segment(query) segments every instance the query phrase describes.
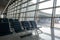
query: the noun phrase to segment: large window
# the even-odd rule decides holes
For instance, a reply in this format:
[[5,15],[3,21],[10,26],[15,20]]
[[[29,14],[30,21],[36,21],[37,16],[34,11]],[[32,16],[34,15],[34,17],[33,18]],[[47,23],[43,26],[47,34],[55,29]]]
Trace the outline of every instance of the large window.
[[60,31],[59,33],[60,29],[60,26],[59,28],[60,24],[60,0],[17,0],[17,1],[10,5],[9,6],[7,10],[7,18],[18,19],[20,21],[36,21],[37,25],[37,27],[42,27],[40,28],[43,32],[43,34],[40,34],[39,37],[40,37],[44,40],[60,40]]

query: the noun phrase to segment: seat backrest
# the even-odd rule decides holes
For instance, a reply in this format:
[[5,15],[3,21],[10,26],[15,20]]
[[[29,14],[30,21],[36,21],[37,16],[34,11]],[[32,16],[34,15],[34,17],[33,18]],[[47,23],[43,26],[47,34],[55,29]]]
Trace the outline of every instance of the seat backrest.
[[1,22],[5,23],[8,23],[8,19],[6,18],[0,18],[0,22],[3,23]]
[[9,19],[9,22],[13,22],[13,19]]
[[10,23],[0,23],[0,36],[7,35],[11,33],[10,31],[9,24]]
[[8,23],[8,19],[7,18],[3,18],[2,21],[3,22]]
[[37,25],[35,21],[29,21],[31,25],[32,28],[37,28]]
[[20,20],[14,19],[13,22],[13,27],[16,33],[24,31],[23,30],[21,24],[19,21]]
[[8,19],[10,24],[11,28],[13,28],[13,19]]
[[29,22],[27,21],[21,21],[21,23],[24,29],[29,30],[30,26]]

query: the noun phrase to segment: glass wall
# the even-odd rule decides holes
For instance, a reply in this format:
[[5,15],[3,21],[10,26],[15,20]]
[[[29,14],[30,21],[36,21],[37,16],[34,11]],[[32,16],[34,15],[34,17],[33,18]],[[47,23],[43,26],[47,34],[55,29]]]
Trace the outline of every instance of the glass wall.
[[7,18],[18,19],[20,21],[36,21],[37,25],[37,27],[41,28],[39,29],[44,33],[40,34],[39,33],[39,38],[41,38],[41,40],[60,40],[60,1],[58,0],[18,0],[13,3],[14,4],[9,5],[8,9],[7,10]]

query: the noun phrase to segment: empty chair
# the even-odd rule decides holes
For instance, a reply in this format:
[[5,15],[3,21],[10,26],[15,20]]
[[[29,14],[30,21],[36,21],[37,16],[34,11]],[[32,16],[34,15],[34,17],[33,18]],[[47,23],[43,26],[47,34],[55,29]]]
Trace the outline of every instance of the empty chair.
[[22,27],[20,23],[17,19],[15,20],[14,18],[13,27],[16,33],[21,32],[23,31]]
[[35,21],[29,21],[31,25],[31,29],[34,29],[32,30],[37,29],[36,31],[38,32],[38,30],[42,33],[43,33],[39,28],[38,26],[37,28],[37,25]]
[[4,22],[8,23],[8,19],[6,18],[4,18],[3,17],[2,22],[6,23]]
[[21,23],[24,29],[29,30],[30,30],[30,25],[28,21],[21,21]]
[[29,21],[32,29],[37,28],[37,25],[35,21]]
[[0,23],[0,36],[2,36],[6,35],[11,34],[9,26],[9,23]]
[[9,19],[9,22],[12,29],[13,27],[13,19]]
[[9,19],[9,23],[10,21],[12,24],[13,20],[14,19]]
[[16,25],[20,25],[20,22],[14,22],[14,26],[16,23]]
[[19,20],[17,19],[13,19],[14,22],[19,22]]

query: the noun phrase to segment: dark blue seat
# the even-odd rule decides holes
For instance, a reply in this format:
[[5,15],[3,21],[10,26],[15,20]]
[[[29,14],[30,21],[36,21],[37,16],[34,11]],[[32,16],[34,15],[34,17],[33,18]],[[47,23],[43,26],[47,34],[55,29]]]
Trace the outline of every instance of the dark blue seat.
[[13,27],[13,19],[9,19],[9,22],[12,29]]
[[6,35],[11,34],[9,27],[9,23],[0,23],[0,36],[2,36]]
[[19,19],[14,19],[13,22],[13,27],[16,33],[24,31],[22,28],[22,27],[19,21],[17,20]]
[[30,25],[28,21],[21,21],[21,23],[24,29],[29,30],[30,30]]
[[17,19],[13,19],[14,22],[19,22],[19,20]]
[[37,28],[37,25],[35,21],[29,21],[32,29],[35,28]]
[[3,22],[4,22],[8,23],[8,19],[7,18],[3,18],[2,21]]
[[13,20],[13,19],[9,19],[9,20],[12,24]]

